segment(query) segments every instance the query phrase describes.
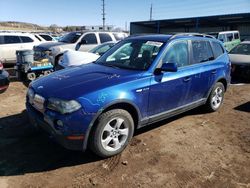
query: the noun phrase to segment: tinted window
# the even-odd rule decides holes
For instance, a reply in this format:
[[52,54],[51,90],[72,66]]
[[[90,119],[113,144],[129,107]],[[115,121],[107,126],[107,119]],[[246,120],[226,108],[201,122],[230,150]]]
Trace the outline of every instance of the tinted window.
[[71,32],[73,33],[69,33],[63,36],[59,39],[59,42],[70,43],[74,43],[81,37],[82,33],[78,32]]
[[21,43],[21,41],[19,37],[17,36],[4,36],[4,40],[5,44],[12,44],[17,43]]
[[239,54],[246,55],[250,55],[250,44],[246,44],[242,43],[244,44],[240,44],[234,48],[230,51],[230,54]]
[[235,39],[239,39],[239,33],[234,33],[234,37]]
[[112,41],[112,39],[110,35],[106,33],[100,33],[99,35],[101,43],[108,42],[108,41]]
[[233,34],[232,33],[228,33],[227,35],[226,33],[227,41],[228,42],[229,42],[233,40]]
[[21,36],[21,39],[23,43],[26,43],[33,42],[33,39],[29,38],[31,37]]
[[178,67],[188,66],[187,65],[189,64],[188,55],[188,45],[187,41],[180,41],[171,45],[171,47],[167,50],[166,54],[163,58],[163,62],[166,63],[176,63]]
[[4,44],[4,36],[0,36],[0,44]]
[[212,50],[209,42],[207,41],[192,41],[193,57],[193,63],[200,63],[212,60],[214,59]]
[[217,42],[212,42],[214,55],[215,57],[216,58],[223,54],[224,52],[224,51],[221,45]]
[[81,39],[84,40],[88,43],[86,44],[97,44],[97,40],[95,34],[87,34]]
[[53,39],[51,36],[47,35],[43,35],[41,34],[40,36],[47,41],[52,41]]

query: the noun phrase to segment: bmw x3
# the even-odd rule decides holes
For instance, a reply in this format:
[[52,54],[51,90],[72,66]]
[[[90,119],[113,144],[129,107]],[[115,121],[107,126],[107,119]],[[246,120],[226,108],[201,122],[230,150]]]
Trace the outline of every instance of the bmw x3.
[[132,36],[118,43],[96,61],[92,63],[56,72],[32,82],[28,89],[26,107],[31,121],[34,126],[42,128],[55,138],[55,140],[68,149],[83,150],[90,148],[93,152],[102,157],[107,157],[115,155],[123,151],[131,139],[135,130],[145,126],[203,105],[210,111],[217,111],[223,103],[224,94],[230,84],[230,61],[225,49],[220,41],[210,36],[199,34],[194,35],[186,34],[178,34],[176,35],[152,35]]

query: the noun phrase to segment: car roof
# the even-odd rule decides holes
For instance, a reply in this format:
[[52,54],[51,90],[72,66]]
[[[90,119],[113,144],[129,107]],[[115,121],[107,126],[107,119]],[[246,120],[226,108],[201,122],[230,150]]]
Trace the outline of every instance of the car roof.
[[239,31],[235,31],[237,30],[233,31],[227,31],[219,32],[219,34],[223,34],[232,33],[239,33]]
[[173,35],[159,34],[152,34],[146,35],[146,34],[144,35],[133,35],[127,38],[128,39],[136,39],[152,41],[165,42],[166,42],[171,39],[179,39],[183,38],[190,39],[201,39],[210,40],[219,41],[215,38],[205,37],[192,35],[182,34]]

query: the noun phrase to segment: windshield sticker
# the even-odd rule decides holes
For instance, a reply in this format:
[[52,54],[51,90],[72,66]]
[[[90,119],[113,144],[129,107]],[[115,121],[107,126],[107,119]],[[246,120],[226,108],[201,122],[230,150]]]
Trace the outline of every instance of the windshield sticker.
[[149,45],[160,47],[161,47],[163,43],[161,42],[151,41],[147,41],[146,44]]

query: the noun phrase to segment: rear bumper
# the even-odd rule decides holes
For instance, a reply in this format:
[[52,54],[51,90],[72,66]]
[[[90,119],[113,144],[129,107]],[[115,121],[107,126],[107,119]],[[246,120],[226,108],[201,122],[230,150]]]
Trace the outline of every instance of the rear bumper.
[[1,71],[0,72],[0,93],[4,92],[8,87],[9,85],[9,75],[7,71],[3,70]]
[[[26,103],[26,107],[29,117],[31,124],[37,128],[41,129],[48,133],[54,140],[65,148],[71,150],[83,150],[83,135],[66,135],[61,132],[58,130],[57,130],[51,125],[46,122],[40,112],[36,111],[30,104]],[[82,139],[80,139],[78,138],[82,137]],[[75,138],[76,138],[78,139],[74,139]]]

